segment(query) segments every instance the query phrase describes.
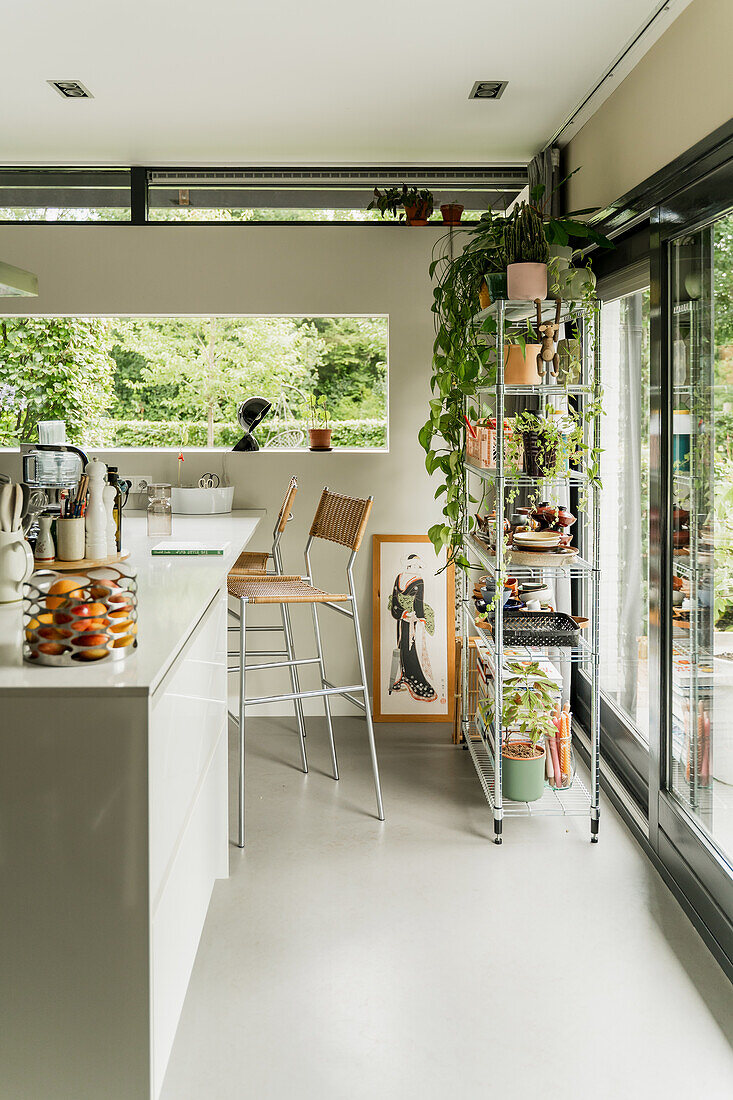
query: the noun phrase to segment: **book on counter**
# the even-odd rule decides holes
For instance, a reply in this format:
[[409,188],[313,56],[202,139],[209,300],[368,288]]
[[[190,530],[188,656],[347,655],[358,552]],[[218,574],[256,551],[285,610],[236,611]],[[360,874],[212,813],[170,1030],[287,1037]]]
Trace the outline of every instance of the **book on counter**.
[[156,556],[222,556],[230,546],[230,542],[216,543],[210,543],[194,541],[168,541],[158,543],[151,548],[151,555]]

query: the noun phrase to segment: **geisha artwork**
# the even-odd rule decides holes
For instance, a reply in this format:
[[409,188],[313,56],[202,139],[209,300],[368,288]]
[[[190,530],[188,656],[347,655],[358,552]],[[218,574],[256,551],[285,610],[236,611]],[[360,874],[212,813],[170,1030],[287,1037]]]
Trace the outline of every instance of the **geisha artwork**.
[[452,721],[454,705],[454,656],[455,636],[453,568],[439,572],[445,560],[445,554],[438,556],[426,536],[376,536],[374,540],[374,716],[376,720]]

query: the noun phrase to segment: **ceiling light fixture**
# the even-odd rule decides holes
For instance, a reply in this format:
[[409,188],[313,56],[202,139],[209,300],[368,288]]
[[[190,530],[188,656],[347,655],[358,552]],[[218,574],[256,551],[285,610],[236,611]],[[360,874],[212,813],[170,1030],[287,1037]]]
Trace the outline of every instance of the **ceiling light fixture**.
[[474,83],[469,95],[469,99],[488,99],[495,100],[500,98],[507,86],[508,81],[488,80],[482,80]]
[[47,83],[53,87],[63,98],[71,99],[94,98],[92,94],[81,82],[74,80],[48,80]]

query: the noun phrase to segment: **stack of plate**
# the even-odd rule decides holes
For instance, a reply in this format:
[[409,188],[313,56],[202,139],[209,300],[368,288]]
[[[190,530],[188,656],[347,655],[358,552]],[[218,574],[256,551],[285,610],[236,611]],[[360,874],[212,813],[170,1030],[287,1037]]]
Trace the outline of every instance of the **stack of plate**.
[[522,551],[549,552],[558,548],[562,536],[561,532],[545,531],[517,531],[513,537],[513,547]]

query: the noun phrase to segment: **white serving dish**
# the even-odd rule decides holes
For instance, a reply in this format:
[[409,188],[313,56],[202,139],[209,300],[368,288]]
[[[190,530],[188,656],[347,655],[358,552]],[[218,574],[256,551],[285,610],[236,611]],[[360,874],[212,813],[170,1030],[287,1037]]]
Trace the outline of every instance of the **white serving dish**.
[[234,489],[233,485],[208,488],[197,487],[171,487],[171,509],[174,514],[203,515],[228,513],[232,511]]

